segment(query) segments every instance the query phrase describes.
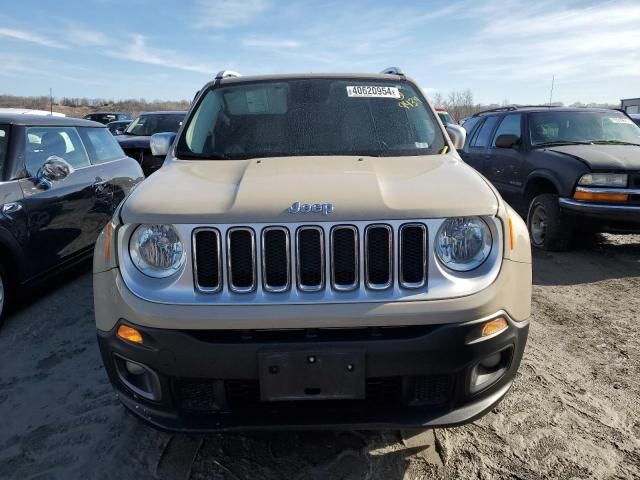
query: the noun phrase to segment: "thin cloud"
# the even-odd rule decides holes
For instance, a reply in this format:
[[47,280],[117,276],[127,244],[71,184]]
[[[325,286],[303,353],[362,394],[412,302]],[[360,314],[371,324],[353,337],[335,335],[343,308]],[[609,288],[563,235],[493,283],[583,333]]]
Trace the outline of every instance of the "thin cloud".
[[0,27],[0,38],[6,38],[30,43],[52,48],[62,49],[67,47],[66,45],[55,40],[36,34],[22,30]]
[[66,31],[66,37],[69,42],[79,46],[86,46],[90,47],[101,46],[106,46],[110,44],[110,41],[108,36],[102,32],[88,29],[75,25],[69,25]]
[[218,28],[228,28],[240,25],[245,25],[250,23],[267,9],[266,0],[197,0],[196,5],[196,11],[197,19],[193,25],[197,28],[205,28],[209,27]]
[[248,38],[243,40],[243,44],[248,47],[262,48],[267,49],[294,49],[299,47],[302,45],[300,41],[281,39],[257,38]]
[[175,51],[149,47],[146,43],[146,37],[139,34],[133,36],[133,42],[125,47],[123,50],[115,50],[111,49],[103,52],[108,56],[113,58],[148,64],[201,73],[213,74],[215,70],[214,66],[210,64],[188,59],[183,55]]

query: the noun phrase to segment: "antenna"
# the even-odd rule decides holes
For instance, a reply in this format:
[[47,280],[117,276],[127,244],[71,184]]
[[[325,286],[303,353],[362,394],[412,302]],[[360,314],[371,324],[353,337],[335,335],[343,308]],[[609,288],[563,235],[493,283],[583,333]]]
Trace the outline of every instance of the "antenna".
[[552,104],[553,94],[555,78],[555,75],[553,75],[552,78],[551,88],[550,92],[549,105],[551,105]]

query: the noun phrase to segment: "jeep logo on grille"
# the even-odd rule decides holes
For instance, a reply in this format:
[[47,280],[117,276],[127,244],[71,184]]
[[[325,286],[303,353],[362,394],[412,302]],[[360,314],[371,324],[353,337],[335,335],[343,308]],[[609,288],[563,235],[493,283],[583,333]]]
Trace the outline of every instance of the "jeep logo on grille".
[[329,203],[320,203],[310,204],[295,202],[286,210],[291,214],[306,213],[322,213],[323,215],[327,215],[333,212],[334,208],[333,204]]

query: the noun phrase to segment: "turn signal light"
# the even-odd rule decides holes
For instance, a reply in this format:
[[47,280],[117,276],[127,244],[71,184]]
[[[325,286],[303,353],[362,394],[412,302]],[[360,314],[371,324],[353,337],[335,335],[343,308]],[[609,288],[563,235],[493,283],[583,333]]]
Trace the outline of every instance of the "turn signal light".
[[117,336],[121,339],[130,342],[138,344],[142,344],[143,340],[142,336],[140,332],[134,328],[124,325],[120,325],[117,330]]
[[591,201],[603,201],[622,202],[626,202],[628,199],[628,194],[618,193],[606,193],[594,192],[576,191],[574,194],[574,200]]
[[508,323],[505,318],[499,317],[485,323],[482,329],[481,337],[484,337],[498,333],[508,328]]

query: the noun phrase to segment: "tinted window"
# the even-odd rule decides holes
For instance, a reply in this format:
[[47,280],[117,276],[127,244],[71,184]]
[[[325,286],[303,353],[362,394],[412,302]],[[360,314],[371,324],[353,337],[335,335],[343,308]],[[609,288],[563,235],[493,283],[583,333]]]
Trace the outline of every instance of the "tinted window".
[[316,155],[359,155],[392,156],[438,154],[446,144],[431,109],[426,108],[425,98],[407,81],[339,79],[326,78],[322,79],[301,79],[241,84],[211,89],[203,97],[178,144],[178,156],[184,158],[244,158]]
[[508,134],[517,136],[519,139],[521,136],[521,114],[517,113],[518,114],[510,114],[505,116],[500,124],[497,129],[491,146],[495,146],[495,143],[498,136]]
[[466,130],[467,134],[467,141],[469,141],[473,132],[474,128],[478,123],[481,119],[481,117],[471,117],[464,122],[462,126]]
[[147,115],[142,115],[132,122],[126,130],[125,134],[144,136],[149,136],[157,133],[168,132],[177,132],[184,118],[184,114],[151,114]]
[[472,144],[473,147],[484,147],[488,146],[490,138],[491,133],[496,123],[498,116],[491,116],[486,118],[486,119],[480,128]]
[[437,113],[441,121],[445,126],[448,125],[455,125],[455,122],[448,112],[438,111]]
[[90,158],[92,164],[98,164],[120,159],[125,157],[124,153],[117,141],[109,131],[105,128],[84,128],[80,130],[87,145],[87,151],[89,152]]
[[34,176],[42,164],[51,156],[56,156],[65,160],[75,168],[81,168],[89,165],[87,153],[75,128],[71,127],[28,127],[26,130],[26,153],[25,166],[29,176]]
[[550,143],[589,143],[593,142],[612,143],[640,143],[640,129],[625,115],[616,111],[603,111],[586,110],[582,111],[564,111],[537,113],[530,114],[529,131],[532,145],[542,145]]
[[6,161],[8,147],[9,129],[8,125],[0,125],[0,181],[2,181],[3,177],[4,166]]

